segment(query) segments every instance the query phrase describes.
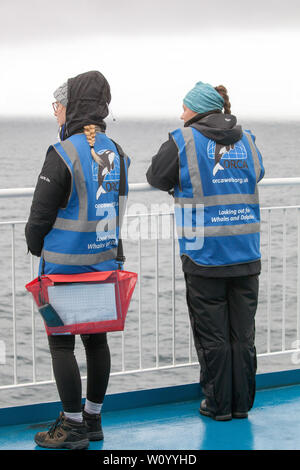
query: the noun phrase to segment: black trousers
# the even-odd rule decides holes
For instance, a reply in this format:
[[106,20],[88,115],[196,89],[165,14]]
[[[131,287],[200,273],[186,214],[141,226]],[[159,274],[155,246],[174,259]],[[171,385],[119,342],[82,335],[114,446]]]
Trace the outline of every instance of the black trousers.
[[[75,335],[56,335],[54,336],[48,336],[49,345],[52,358],[53,369],[57,387],[64,411],[69,412],[80,412],[82,399],[82,386],[80,373],[77,361],[74,354],[75,342]],[[85,348],[87,365],[87,390],[86,395],[87,399],[95,403],[103,403],[104,398],[108,384],[110,372],[110,353],[107,341],[106,333],[98,333],[100,334],[81,335],[81,339]]]
[[253,405],[255,394],[255,376],[257,367],[255,343],[255,315],[257,307],[259,281],[258,275],[241,277],[221,278],[205,278],[189,274],[185,274],[187,301],[196,350],[201,369],[200,374],[200,384],[207,400],[207,406],[217,415],[229,414],[233,412],[245,412],[250,410]]

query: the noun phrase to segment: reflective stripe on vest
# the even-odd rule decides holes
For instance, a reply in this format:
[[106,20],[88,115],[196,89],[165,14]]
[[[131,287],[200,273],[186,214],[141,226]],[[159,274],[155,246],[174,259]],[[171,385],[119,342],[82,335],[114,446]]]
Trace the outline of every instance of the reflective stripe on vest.
[[116,258],[117,254],[117,248],[113,248],[104,252],[89,254],[70,254],[50,252],[46,250],[43,251],[43,255],[46,262],[49,262],[54,264],[71,265],[76,265],[80,266],[85,265],[89,266],[93,265],[112,259]]
[[[60,240],[67,232],[74,233],[74,237],[78,237],[78,247],[74,251],[66,249],[59,253],[53,249],[49,250],[49,243],[46,235],[43,253],[45,261],[53,264],[78,266],[87,265],[95,265],[116,258],[119,232],[119,228],[122,222],[123,209],[119,214],[119,201],[116,196],[111,196],[111,202],[107,202],[103,204],[104,208],[96,209],[95,214],[95,220],[89,220],[89,211],[88,190],[92,191],[93,187],[84,172],[78,152],[82,150],[91,159],[89,146],[87,149],[85,134],[79,134],[55,145],[55,149],[60,156],[67,165],[71,174],[71,189],[66,211],[60,210],[50,233],[55,240],[56,233],[59,234]],[[96,140],[95,149],[99,151],[103,145],[105,149],[107,144],[114,148],[111,151],[121,159],[121,158],[114,144],[102,133],[100,149],[96,147],[98,134],[96,134]],[[99,248],[96,245],[101,245],[101,235],[112,232],[112,248],[106,245],[103,249]],[[80,254],[80,246],[85,245],[79,241],[83,241],[84,236],[88,240],[88,244],[95,242],[95,247],[92,247],[92,253],[86,253],[84,248]],[[70,208],[70,202],[75,193],[78,207]],[[126,162],[125,169],[126,175],[128,166],[127,162],[128,156],[123,156]],[[68,246],[68,240],[66,234],[65,244]],[[90,238],[94,232],[95,238]],[[76,208],[76,219],[74,216]],[[125,206],[125,201],[121,201]],[[98,234],[99,240],[96,237]]]
[[225,266],[249,262],[260,259],[260,220],[259,201],[257,185],[261,172],[260,160],[250,133],[244,132],[243,137],[233,148],[222,154],[216,152],[215,143],[190,126],[182,129],[178,129],[171,133],[173,139],[177,146],[180,162],[179,184],[174,188],[175,204],[175,214],[180,254],[187,256],[200,266]]
[[[259,199],[258,190],[256,185],[254,194],[247,194],[239,193],[204,196],[203,192],[201,176],[199,171],[199,167],[192,128],[188,127],[181,130],[184,141],[189,173],[193,194],[192,198],[183,196],[175,197],[175,204],[184,209],[186,205],[203,205],[206,207],[219,206],[223,206],[235,204],[242,204],[255,205],[259,204]],[[204,226],[204,236],[210,237],[220,235],[235,235],[239,233],[255,233],[260,231],[260,225],[258,221],[257,223],[245,223],[227,226],[226,225],[211,227]],[[250,146],[252,152],[257,182],[260,175],[261,168],[257,152],[250,136],[247,132],[244,132]],[[185,231],[189,229],[185,226]]]
[[[205,204],[205,206],[215,206],[220,204],[258,204],[259,200],[257,186],[256,186],[254,194],[226,194],[211,196],[204,196],[203,193],[201,177],[200,177],[197,154],[195,147],[195,142],[192,129],[191,127],[184,127],[181,131],[185,144],[185,149],[188,163],[188,167],[194,196],[192,198],[184,197],[175,197],[175,202],[183,206],[185,204]],[[256,176],[256,181],[258,181],[261,169],[259,160],[256,149],[249,134],[245,130],[244,135],[246,136],[252,152]]]
[[[96,227],[100,228],[101,221],[89,221],[87,217],[87,210],[88,208],[86,188],[80,183],[84,180],[84,176],[76,148],[71,141],[68,140],[61,142],[61,145],[69,157],[73,165],[74,171],[74,183],[72,172],[71,173],[71,189],[69,199],[70,199],[72,192],[72,185],[75,184],[76,189],[79,201],[79,211],[78,220],[74,220],[57,217],[53,227],[64,230],[77,231],[82,231],[91,232],[96,231]],[[120,214],[120,219],[117,215],[116,225],[122,225],[126,203],[122,198],[122,202]],[[126,163],[126,169],[128,166],[128,158],[125,154],[124,156]],[[56,150],[63,159],[64,159],[58,149],[56,147]],[[107,224],[107,220],[103,220],[103,225]],[[75,161],[77,165],[74,165]]]

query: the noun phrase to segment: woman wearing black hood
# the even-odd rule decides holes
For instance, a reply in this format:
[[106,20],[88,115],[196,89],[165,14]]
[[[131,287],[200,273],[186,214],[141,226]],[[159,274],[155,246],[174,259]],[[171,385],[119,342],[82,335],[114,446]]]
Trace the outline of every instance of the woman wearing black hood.
[[[72,274],[96,271],[108,271],[120,269],[124,261],[120,236],[120,230],[124,205],[120,204],[127,199],[128,187],[128,173],[129,159],[123,152],[120,146],[107,137],[105,133],[106,126],[104,120],[109,113],[108,108],[111,98],[109,83],[99,71],[90,71],[70,79],[55,91],[54,113],[60,127],[60,142],[49,147],[44,164],[36,185],[29,218],[25,230],[26,239],[29,251],[34,255],[41,257],[39,274]],[[82,411],[82,389],[80,373],[74,353],[75,335],[62,335],[48,336],[55,378],[63,409],[59,417],[49,431],[37,433],[34,441],[42,447],[79,449],[86,448],[91,440],[99,440],[104,439],[101,424],[101,409],[108,383],[110,371],[110,353],[105,332],[81,336],[86,351],[87,365],[87,391],[85,404]]]

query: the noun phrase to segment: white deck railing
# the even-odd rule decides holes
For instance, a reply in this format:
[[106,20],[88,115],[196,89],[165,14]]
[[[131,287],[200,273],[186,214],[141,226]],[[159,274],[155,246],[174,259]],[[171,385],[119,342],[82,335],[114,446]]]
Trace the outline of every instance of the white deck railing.
[[[263,289],[263,303],[262,322],[264,326],[265,334],[262,347],[257,357],[268,357],[287,354],[297,354],[300,350],[299,346],[300,330],[300,205],[294,206],[262,207],[262,235],[265,239],[265,254],[263,258],[265,277],[265,285]],[[171,324],[170,329],[171,355],[169,363],[162,363],[160,357],[160,349],[165,338],[161,342],[160,333],[160,321],[164,313],[160,308],[160,274],[159,265],[160,253],[158,236],[155,241],[155,255],[153,259],[154,281],[155,286],[153,300],[155,315],[155,345],[154,350],[155,359],[152,365],[144,366],[142,333],[143,323],[142,313],[143,309],[143,300],[141,282],[143,276],[142,263],[144,254],[139,230],[136,253],[139,279],[135,294],[137,298],[136,305],[138,326],[135,331],[138,354],[137,366],[126,368],[125,338],[132,333],[126,331],[121,333],[120,364],[119,370],[113,371],[111,375],[120,375],[141,372],[179,368],[198,364],[194,354],[191,330],[186,338],[186,346],[187,352],[185,360],[176,360],[176,336],[177,332],[175,299],[176,289],[176,251],[177,245],[175,232],[174,215],[171,211],[169,214],[154,214],[157,218],[168,215],[171,221],[170,263],[171,301],[169,308],[171,314],[168,318]],[[52,371],[47,379],[38,379],[36,371],[37,367],[36,324],[35,320],[37,310],[31,300],[31,347],[30,371],[30,377],[19,379],[17,344],[24,333],[17,325],[17,316],[16,297],[22,288],[24,292],[24,285],[16,287],[16,250],[15,231],[17,226],[26,224],[25,220],[5,220],[0,222],[0,228],[6,226],[11,228],[11,320],[13,337],[9,347],[0,335],[0,390],[20,387],[54,383]],[[281,215],[282,231],[281,269],[280,278],[281,299],[280,314],[274,319],[273,315],[272,294],[273,271],[272,262],[272,214],[277,214],[279,210]],[[287,301],[290,294],[288,290],[290,279],[287,269],[289,259],[294,261],[292,275],[295,282],[295,300],[292,313],[295,318],[293,329],[293,334],[289,336],[290,343],[287,343],[287,324],[291,324],[290,316],[291,310],[287,308]],[[287,252],[291,248],[287,243],[287,215],[290,211],[295,211],[295,241],[292,254]],[[35,188],[20,188],[18,189],[0,189],[0,198],[31,197]],[[258,185],[263,186],[300,185],[300,178],[273,178],[262,180]],[[10,357],[13,370],[11,383],[3,385],[1,381],[1,364],[5,364],[5,357]],[[273,346],[272,339],[272,320],[280,325],[279,339]],[[129,185],[130,191],[141,191],[154,190],[147,183]],[[31,279],[34,277],[34,258],[29,255]],[[138,226],[140,230],[143,215],[138,214],[139,222]],[[275,248],[277,256],[279,250]]]
[[[279,186],[283,186],[300,185],[300,177],[293,177],[289,178],[265,178],[259,182],[259,187]],[[34,189],[33,187],[31,188],[14,188],[0,189],[0,198],[15,197],[29,197],[33,195]],[[139,191],[156,190],[147,183],[133,183],[129,185],[129,191]]]

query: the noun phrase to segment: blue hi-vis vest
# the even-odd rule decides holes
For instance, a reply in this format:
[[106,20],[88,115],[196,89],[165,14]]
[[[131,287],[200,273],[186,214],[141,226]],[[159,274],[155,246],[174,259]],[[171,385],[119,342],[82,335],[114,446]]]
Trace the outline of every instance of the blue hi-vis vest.
[[250,131],[244,131],[242,139],[231,146],[223,146],[204,136],[197,130],[191,127],[175,130],[171,134],[178,148],[180,164],[179,184],[174,188],[175,206],[175,215],[179,245],[181,255],[185,255],[198,265],[210,267],[231,265],[260,260],[260,210],[257,183],[264,175],[264,170],[261,156],[255,144],[255,138]]
[[66,208],[59,209],[56,220],[51,231],[45,236],[40,268],[45,274],[56,273],[68,274],[95,271],[102,271],[118,269],[120,264],[116,259],[120,232],[128,191],[128,168],[130,161],[128,157],[124,155],[125,195],[119,198],[120,168],[121,159],[116,146],[105,134],[98,132],[96,136],[94,149],[104,164],[99,165],[93,160],[90,147],[84,134],[76,134],[64,141],[54,145],[55,150],[65,162],[71,174],[71,189],[69,198]]

